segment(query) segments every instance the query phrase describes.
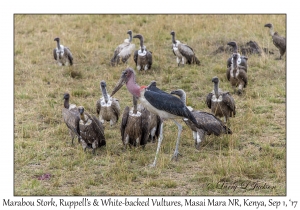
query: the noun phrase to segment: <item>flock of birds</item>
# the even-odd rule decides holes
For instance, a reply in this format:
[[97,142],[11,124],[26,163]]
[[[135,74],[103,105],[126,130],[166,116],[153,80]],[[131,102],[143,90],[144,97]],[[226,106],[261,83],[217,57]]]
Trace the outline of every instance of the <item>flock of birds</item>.
[[[195,110],[191,107],[186,105],[186,94],[184,90],[180,89],[168,93],[161,90],[156,86],[156,82],[152,81],[148,86],[140,86],[135,82],[136,74],[132,68],[128,68],[123,71],[119,80],[112,91],[111,96],[107,93],[105,80],[100,82],[100,89],[102,93],[102,97],[96,102],[96,111],[98,116],[91,115],[85,111],[84,107],[69,103],[70,96],[69,92],[64,94],[64,106],[62,110],[63,119],[69,130],[73,142],[76,137],[82,145],[83,149],[92,148],[94,154],[97,148],[106,144],[104,132],[104,123],[108,121],[111,127],[117,124],[121,114],[119,100],[113,97],[124,84],[133,97],[133,107],[126,106],[123,112],[120,129],[121,131],[121,137],[125,150],[127,145],[140,146],[144,147],[148,142],[153,142],[158,138],[158,143],[155,158],[151,166],[156,166],[158,156],[163,137],[163,129],[164,121],[170,119],[178,126],[178,132],[175,150],[172,159],[178,160],[179,152],[179,143],[182,130],[182,125],[176,120],[181,118],[192,131],[196,149],[200,149],[200,144],[206,135],[211,135],[232,134],[232,131],[226,125],[230,117],[234,117],[236,113],[235,101],[231,94],[227,91],[222,91],[219,87],[219,81],[218,77],[212,77],[213,87],[213,91],[209,93],[206,98],[207,107],[211,109],[211,113]],[[133,38],[138,38],[140,42],[140,49],[133,52],[133,58],[138,71],[151,69],[152,61],[152,52],[148,50],[144,44],[144,40],[143,36],[139,34],[132,37],[132,31],[130,30],[126,33],[130,36],[114,50],[114,54],[111,60],[111,66],[117,66],[121,62],[126,64],[136,46],[131,42]],[[239,54],[237,43],[233,41],[227,44],[233,48],[233,52],[231,56],[227,61],[227,70],[226,75],[232,86],[235,94],[237,89],[237,94],[242,94],[247,85],[247,62],[248,58]],[[178,65],[191,64],[199,65],[200,61],[196,56],[192,48],[175,39],[175,32],[172,30],[172,47]],[[73,64],[73,57],[69,48],[60,44],[60,38],[54,38],[57,43],[57,48],[53,50],[54,58],[60,66],[67,66]],[[275,32],[271,23],[269,23],[264,26],[270,28],[270,34],[272,37],[274,45],[280,50],[280,60],[286,51],[285,43],[286,39]],[[224,118],[224,122],[217,117]],[[137,103],[139,98],[140,104]]]

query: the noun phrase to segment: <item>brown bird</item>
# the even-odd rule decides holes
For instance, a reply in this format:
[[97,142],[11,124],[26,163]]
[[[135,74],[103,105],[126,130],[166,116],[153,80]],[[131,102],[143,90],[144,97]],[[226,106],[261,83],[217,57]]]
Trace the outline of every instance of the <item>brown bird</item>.
[[73,141],[76,136],[78,137],[78,142],[80,142],[79,119],[80,120],[79,116],[79,112],[75,104],[69,104],[70,95],[69,93],[65,93],[63,98],[64,100],[64,106],[62,110],[62,113],[63,119],[65,123],[69,130],[70,135],[72,140],[72,145],[73,143]]
[[235,101],[229,92],[224,92],[220,89],[219,88],[219,81],[218,77],[213,77],[212,81],[214,84],[214,88],[212,92],[207,95],[206,102],[207,105],[211,110],[214,115],[220,117],[224,117],[224,121],[225,123],[228,121],[229,117],[234,117],[236,113]]
[[[203,129],[197,128],[197,126],[187,118],[183,118],[183,120],[186,124],[192,131],[193,133],[193,137],[195,141],[195,145],[196,149],[200,150],[200,144],[202,140],[205,140],[205,136],[213,134],[219,137],[222,133],[227,134],[232,134],[232,131],[220,120],[212,114],[206,112],[195,110],[191,107],[187,106],[196,119],[198,125],[200,125],[205,128],[205,130]],[[186,92],[181,89],[177,89],[179,90],[172,91],[171,94],[174,94],[180,97],[180,98],[186,105]]]
[[242,57],[238,52],[238,46],[236,42],[234,41],[230,41],[232,42],[228,42],[227,45],[228,45],[232,47],[233,47],[233,53],[231,57],[229,59],[228,57],[227,64],[227,68],[230,68],[232,66],[233,56],[234,53],[238,55],[238,59],[237,60],[239,67],[243,69],[247,72],[248,64],[247,66],[248,57],[242,55]]
[[134,53],[134,57],[133,58],[136,65],[137,70],[147,70],[151,69],[152,63],[152,52],[146,49],[146,47],[144,44],[144,39],[142,35],[138,34],[133,37],[134,38],[138,38],[140,41],[140,49],[135,51]]
[[234,94],[236,91],[236,87],[238,87],[238,91],[237,92],[239,95],[242,94],[243,90],[243,88],[246,88],[248,80],[247,79],[247,74],[243,67],[242,68],[239,64],[238,66],[238,59],[239,55],[237,53],[233,53],[232,60],[232,64],[227,70],[226,74],[228,81],[230,81],[231,84],[234,90]]
[[111,126],[115,125],[117,123],[120,116],[120,107],[118,99],[111,97],[107,94],[106,86],[106,82],[105,81],[101,81],[100,84],[100,88],[102,92],[102,97],[97,101],[96,106],[96,110],[99,117],[100,122],[103,123],[106,121],[109,121]]
[[106,142],[104,132],[104,128],[102,124],[98,119],[97,117],[91,115],[86,112],[85,111],[83,106],[78,106],[78,110],[80,114],[79,128],[80,132],[82,146],[85,152],[87,147],[91,146],[93,150],[93,154],[95,154],[96,147],[97,148],[106,145]]
[[181,64],[184,65],[185,63],[190,64],[195,64],[200,65],[200,61],[199,60],[196,56],[193,49],[189,46],[180,42],[180,41],[175,39],[175,32],[173,31],[169,34],[172,35],[172,47],[174,55],[177,56],[176,59],[178,66]]
[[138,111],[137,104],[137,100],[135,96],[133,96],[133,107],[131,110],[127,105],[125,108],[123,114],[121,125],[121,135],[124,147],[125,150],[127,146],[128,145],[138,146],[142,145],[144,148],[146,144],[149,136],[149,122],[148,122],[150,114],[148,110],[144,109],[140,109],[140,111]]
[[53,54],[54,58],[57,62],[59,66],[68,66],[68,65],[72,66],[73,64],[73,57],[71,52],[69,48],[65,46],[61,45],[60,44],[60,38],[58,37],[53,40],[57,42],[57,47],[53,50]]
[[280,53],[280,54],[279,61],[285,53],[286,51],[286,38],[279,35],[278,32],[274,32],[274,28],[272,23],[267,23],[269,24],[265,24],[264,27],[268,27],[270,30],[270,35],[272,36],[273,44],[279,49]]

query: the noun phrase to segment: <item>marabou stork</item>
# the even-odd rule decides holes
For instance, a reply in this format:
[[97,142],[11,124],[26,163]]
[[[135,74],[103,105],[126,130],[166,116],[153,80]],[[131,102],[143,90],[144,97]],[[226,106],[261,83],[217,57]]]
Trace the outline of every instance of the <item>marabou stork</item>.
[[111,96],[113,96],[125,83],[128,90],[131,94],[139,99],[141,103],[145,108],[151,112],[160,116],[162,122],[161,123],[160,136],[159,136],[157,149],[154,161],[150,166],[154,167],[156,165],[160,147],[163,139],[163,124],[165,120],[170,119],[174,121],[178,128],[178,133],[175,150],[172,159],[177,160],[179,153],[178,149],[179,145],[180,136],[182,131],[182,127],[175,119],[187,118],[196,125],[202,129],[206,129],[197,124],[196,119],[182,101],[177,97],[163,91],[159,89],[154,85],[150,86],[139,86],[135,81],[135,71],[131,68],[126,68],[122,73],[120,79],[112,92]]

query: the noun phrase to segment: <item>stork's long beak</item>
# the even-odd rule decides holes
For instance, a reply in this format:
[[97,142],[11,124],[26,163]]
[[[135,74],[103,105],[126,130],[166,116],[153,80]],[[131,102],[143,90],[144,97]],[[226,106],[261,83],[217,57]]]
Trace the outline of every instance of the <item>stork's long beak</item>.
[[111,94],[111,98],[126,82],[124,73],[123,75],[122,73],[122,75],[118,82],[114,88]]

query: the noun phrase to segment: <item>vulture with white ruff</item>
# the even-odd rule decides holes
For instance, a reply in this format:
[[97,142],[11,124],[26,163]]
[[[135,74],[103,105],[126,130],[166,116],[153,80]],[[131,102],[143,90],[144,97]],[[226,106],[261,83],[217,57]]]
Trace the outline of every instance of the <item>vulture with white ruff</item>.
[[274,32],[274,28],[272,23],[267,23],[269,24],[265,24],[264,27],[268,27],[270,30],[270,35],[272,36],[273,44],[279,49],[280,53],[280,54],[279,61],[285,53],[286,51],[286,38],[279,35],[278,32]]
[[248,57],[244,56],[241,56],[238,52],[238,47],[236,42],[235,41],[231,41],[226,44],[232,47],[233,47],[233,53],[231,57],[229,59],[228,57],[227,64],[227,68],[230,68],[232,65],[233,58],[233,54],[236,53],[238,55],[238,59],[237,61],[239,66],[247,72],[248,65],[247,64]]
[[53,50],[53,54],[54,58],[57,62],[59,66],[72,66],[73,64],[73,57],[71,52],[69,48],[60,44],[60,38],[58,37],[53,40],[57,42],[57,47]]
[[124,147],[125,150],[127,146],[127,145],[140,146],[141,144],[144,148],[147,143],[149,136],[149,111],[143,108],[139,110],[138,109],[137,100],[135,96],[133,96],[133,108],[130,109],[127,105],[125,108],[123,114],[121,125],[121,134],[122,140]]
[[172,35],[172,47],[174,55],[178,57],[176,58],[178,66],[180,65],[180,62],[183,66],[185,63],[190,64],[195,64],[200,65],[200,61],[198,59],[195,55],[194,50],[189,46],[180,42],[179,40],[175,40],[175,33],[173,30],[170,34]]
[[144,44],[144,39],[142,35],[138,34],[133,37],[134,38],[138,38],[140,41],[140,49],[135,51],[134,53],[134,57],[133,58],[136,65],[137,70],[146,70],[151,69],[152,63],[152,52],[147,50],[145,45]]
[[127,34],[129,34],[129,39],[125,39],[124,42],[117,47],[116,48],[114,52],[113,58],[111,60],[111,65],[114,66],[118,65],[121,59],[123,63],[127,63],[128,59],[130,58],[131,54],[135,47],[135,44],[131,43],[132,41],[132,31],[130,30],[128,30]]
[[[195,141],[195,145],[196,149],[200,150],[200,144],[202,140],[205,140],[205,135],[209,135],[213,134],[217,136],[221,135],[222,133],[227,134],[232,134],[232,131],[220,120],[212,114],[206,112],[195,110],[191,107],[187,106],[191,112],[194,116],[198,124],[202,125],[200,126],[206,128],[206,130],[199,128],[196,127],[195,124],[188,119],[187,118],[183,118],[183,120],[186,124],[192,131],[193,133],[193,137]],[[186,93],[182,89],[178,89],[178,90],[173,91],[170,93],[179,96],[182,101],[186,104]]]
[[248,82],[247,77],[247,73],[242,66],[238,65],[238,61],[239,55],[238,53],[233,53],[232,60],[232,65],[229,67],[228,68],[226,74],[228,81],[230,81],[231,84],[234,90],[234,94],[236,91],[236,87],[238,87],[238,91],[237,92],[239,95],[242,94],[243,88],[246,88]]
[[120,114],[120,107],[118,99],[111,97],[107,94],[106,86],[106,82],[105,81],[101,81],[100,84],[100,88],[102,92],[102,97],[97,101],[96,106],[96,110],[99,117],[100,122],[103,123],[106,121],[109,121],[111,126],[115,125],[118,121]]
[[95,153],[96,148],[106,145],[106,142],[104,132],[104,128],[102,124],[96,116],[91,115],[86,112],[85,111],[83,106],[78,106],[78,110],[80,114],[79,128],[80,132],[82,146],[85,152],[87,148],[92,147],[93,151],[93,155]]
[[213,77],[212,81],[214,84],[214,88],[212,92],[207,95],[206,102],[207,105],[211,110],[214,115],[220,117],[224,117],[224,121],[225,123],[228,121],[229,117],[234,117],[236,113],[235,101],[229,92],[224,92],[220,89],[219,88],[219,81],[218,77]]

